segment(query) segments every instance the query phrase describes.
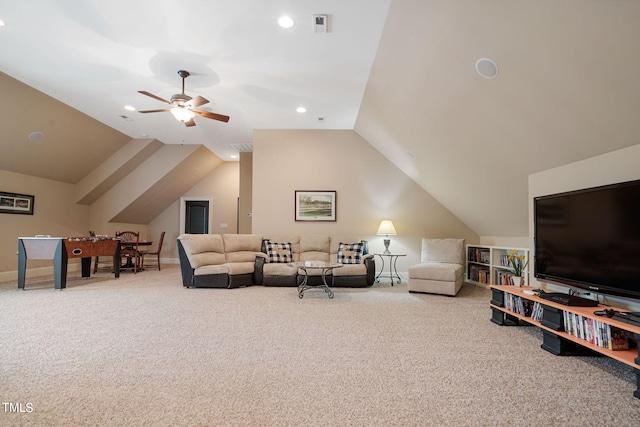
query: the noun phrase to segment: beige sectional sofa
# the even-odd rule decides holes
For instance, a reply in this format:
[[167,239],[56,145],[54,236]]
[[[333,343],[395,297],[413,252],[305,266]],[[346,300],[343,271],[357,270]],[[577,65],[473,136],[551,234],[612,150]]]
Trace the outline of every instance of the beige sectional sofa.
[[[349,244],[363,241],[355,236],[298,235],[274,235],[265,237],[262,251],[267,254],[266,241],[291,243],[292,260],[296,262],[301,261],[317,261],[338,262],[339,248],[340,243]],[[365,241],[362,258],[356,264],[343,264],[343,267],[333,270],[329,273],[331,280],[328,284],[335,287],[365,287],[373,285],[375,274],[375,263],[372,254],[368,254],[368,248]],[[260,283],[265,286],[297,286],[302,282],[303,276],[297,268],[293,268],[284,263],[269,262],[268,256],[258,261],[262,264]],[[312,285],[321,283],[321,269],[309,269],[309,281]]]
[[[184,234],[179,236],[177,242],[182,274],[183,286],[190,287],[234,288],[242,286],[258,285],[273,286],[298,286],[302,281],[302,272],[286,264],[291,261],[306,261],[313,260],[337,262],[339,258],[344,258],[349,246],[343,246],[340,252],[340,244],[360,244],[363,254],[356,259],[342,259],[343,267],[334,270],[330,276],[330,286],[355,287],[373,286],[375,274],[375,263],[372,255],[367,254],[368,250],[366,243],[352,236],[335,237],[315,235],[302,236],[292,235],[278,235],[264,237],[256,234]],[[309,270],[311,284],[321,282],[320,270]],[[356,262],[351,265],[346,262]]]

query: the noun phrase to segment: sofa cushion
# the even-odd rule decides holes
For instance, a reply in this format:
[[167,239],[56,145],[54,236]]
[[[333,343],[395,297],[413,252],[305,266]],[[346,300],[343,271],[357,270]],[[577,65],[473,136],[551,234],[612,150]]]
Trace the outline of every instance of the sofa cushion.
[[270,263],[287,263],[293,261],[292,252],[292,246],[290,242],[286,243],[280,243],[269,240],[265,242],[268,259]]
[[409,268],[408,273],[410,279],[419,279],[443,281],[455,282],[463,273],[464,269],[461,264],[453,263],[420,263]]
[[296,276],[298,272],[297,268],[290,267],[286,264],[280,263],[268,263],[263,265],[263,272],[264,276]]
[[222,236],[209,234],[183,234],[178,237],[185,251],[187,257],[192,268],[196,269],[201,266],[212,265],[217,265],[224,264],[226,260],[224,250],[224,246]]
[[246,262],[254,262],[257,255],[261,252],[262,236],[254,234],[224,234],[223,236],[225,255],[227,263]]
[[194,275],[206,275],[225,274],[229,274],[229,269],[227,265],[221,264],[223,265],[207,265],[199,267],[194,270]]
[[330,245],[330,241],[329,236],[319,235],[301,235],[300,238],[300,252],[324,252],[329,253]]
[[450,238],[446,239],[431,239],[423,238],[422,243],[421,262],[436,262],[449,263],[464,264],[464,239],[454,239]]
[[225,264],[228,269],[230,275],[250,274],[254,273],[255,269],[255,262],[233,262]]
[[338,255],[337,258],[337,262],[341,264],[360,264],[363,253],[363,248],[364,244],[362,242],[354,243],[342,243],[342,241],[339,245]]
[[342,267],[333,269],[332,272],[333,275],[338,277],[343,276],[366,276],[367,272],[366,266],[362,263],[358,264],[344,264]]

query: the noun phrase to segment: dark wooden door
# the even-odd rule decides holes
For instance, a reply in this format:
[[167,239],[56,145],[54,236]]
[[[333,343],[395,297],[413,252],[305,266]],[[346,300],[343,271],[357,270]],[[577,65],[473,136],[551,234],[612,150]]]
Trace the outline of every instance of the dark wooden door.
[[209,201],[185,201],[185,233],[192,234],[208,234],[209,228]]

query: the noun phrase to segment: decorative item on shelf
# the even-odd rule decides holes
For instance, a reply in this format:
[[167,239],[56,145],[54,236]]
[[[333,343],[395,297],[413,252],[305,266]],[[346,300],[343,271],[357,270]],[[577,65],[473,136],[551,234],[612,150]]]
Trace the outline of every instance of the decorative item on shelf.
[[383,235],[387,237],[384,241],[385,249],[384,254],[390,254],[389,248],[390,240],[388,237],[391,235],[395,236],[397,233],[393,224],[391,220],[382,220],[380,224],[379,228],[376,235]]
[[528,262],[524,254],[519,255],[517,250],[511,250],[508,256],[508,260],[511,267],[514,271],[514,276],[511,278],[515,286],[522,286],[523,282],[523,278],[522,276]]

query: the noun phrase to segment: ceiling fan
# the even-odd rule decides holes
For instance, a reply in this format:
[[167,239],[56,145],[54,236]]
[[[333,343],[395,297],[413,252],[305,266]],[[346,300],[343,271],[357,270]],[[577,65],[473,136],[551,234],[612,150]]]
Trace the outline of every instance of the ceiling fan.
[[199,116],[225,122],[229,122],[229,116],[227,116],[197,109],[196,108],[209,102],[210,101],[200,95],[193,98],[185,94],[184,90],[185,80],[190,74],[187,70],[179,70],[178,74],[182,79],[182,93],[172,95],[170,102],[160,97],[145,91],[137,91],[140,93],[172,106],[174,108],[166,109],[138,111],[141,113],[150,113],[170,111],[178,121],[182,122],[188,127],[195,126],[194,116]]

